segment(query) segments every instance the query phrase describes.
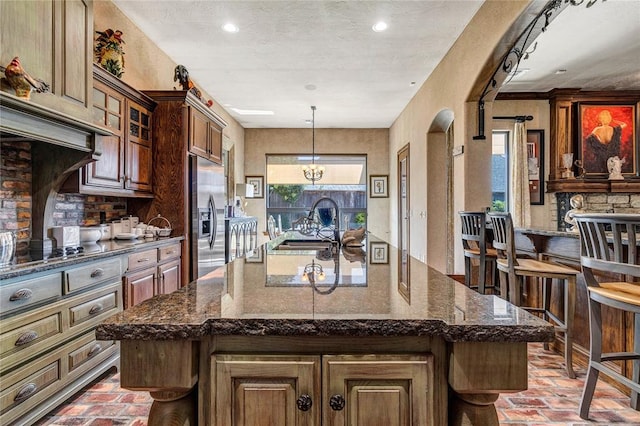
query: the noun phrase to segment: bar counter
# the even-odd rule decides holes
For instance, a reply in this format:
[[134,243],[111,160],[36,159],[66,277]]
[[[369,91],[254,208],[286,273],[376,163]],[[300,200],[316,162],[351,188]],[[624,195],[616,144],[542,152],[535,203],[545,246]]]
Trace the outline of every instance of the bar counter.
[[[110,318],[98,327],[97,338],[121,340],[121,381],[124,388],[150,391],[155,400],[149,419],[149,425],[179,424],[228,425],[235,416],[250,416],[239,408],[237,398],[254,401],[253,411],[281,419],[295,416],[296,424],[335,425],[364,407],[357,407],[357,395],[398,393],[409,399],[392,408],[412,411],[408,415],[421,420],[417,424],[459,424],[498,425],[494,404],[500,392],[517,392],[527,388],[527,342],[552,340],[554,327],[497,297],[480,294],[410,257],[410,285],[398,285],[397,274],[399,257],[396,249],[370,235],[364,246],[321,250],[277,250],[285,235],[257,249],[251,256],[233,261],[172,294],[155,297]],[[255,374],[277,375],[273,361],[296,364],[296,371],[311,363],[312,379],[282,377],[265,385],[265,377],[256,380],[229,378],[237,365],[261,366]],[[369,371],[360,365],[359,379],[370,381],[367,393],[357,386],[330,384],[336,381],[329,372],[364,360],[377,366]],[[264,407],[264,398],[252,399],[242,380],[250,382],[255,392],[291,381],[283,407]],[[426,372],[388,377],[398,363],[427,368]],[[326,406],[340,390],[346,392],[344,409]],[[386,252],[382,258],[371,259],[366,250],[372,243]],[[298,401],[317,401],[307,407]],[[369,412],[377,402],[363,409]]]

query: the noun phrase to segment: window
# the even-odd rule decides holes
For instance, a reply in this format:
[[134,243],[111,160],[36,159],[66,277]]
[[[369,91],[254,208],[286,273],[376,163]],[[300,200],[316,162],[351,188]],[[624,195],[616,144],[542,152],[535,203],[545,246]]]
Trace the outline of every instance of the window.
[[267,217],[273,216],[279,229],[286,230],[291,229],[292,222],[309,214],[309,210],[316,200],[322,197],[330,197],[338,204],[340,211],[340,225],[342,229],[366,227],[367,189],[366,156],[324,155],[316,155],[315,162],[318,166],[324,166],[324,173],[322,178],[314,183],[305,179],[301,166],[311,164],[311,155],[267,155],[266,193]]
[[498,211],[508,211],[508,206],[509,170],[509,155],[508,151],[509,139],[509,131],[494,131],[492,134],[492,203],[491,210]]

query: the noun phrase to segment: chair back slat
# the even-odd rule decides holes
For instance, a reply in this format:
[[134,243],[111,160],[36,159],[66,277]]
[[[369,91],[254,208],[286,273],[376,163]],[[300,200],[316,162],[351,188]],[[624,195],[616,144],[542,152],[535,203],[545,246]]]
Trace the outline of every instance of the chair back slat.
[[489,212],[488,214],[491,220],[493,235],[493,246],[496,250],[499,258],[507,259],[509,265],[509,269],[513,269],[516,264],[517,266],[516,253],[514,239],[514,231],[513,224],[510,213],[496,212]]
[[619,274],[626,275],[628,281],[633,277],[640,277],[640,266],[638,262],[638,235],[640,231],[640,214],[586,213],[574,215],[580,233],[581,247],[581,262],[588,285],[598,285],[593,278],[596,273]]
[[464,249],[478,248],[484,251],[486,243],[486,218],[484,212],[459,212],[462,228],[462,238]]

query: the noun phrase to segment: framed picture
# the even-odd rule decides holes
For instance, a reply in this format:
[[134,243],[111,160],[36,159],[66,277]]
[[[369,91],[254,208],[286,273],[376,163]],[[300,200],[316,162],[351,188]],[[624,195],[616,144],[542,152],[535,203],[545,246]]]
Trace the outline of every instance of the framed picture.
[[622,164],[621,171],[623,175],[635,175],[637,171],[638,146],[636,133],[637,113],[635,104],[601,104],[579,103],[578,151],[586,177],[608,177],[609,173],[607,163],[609,158],[618,157]]
[[387,243],[383,242],[370,242],[369,247],[369,264],[387,264],[389,261],[388,256],[389,248]]
[[245,258],[245,263],[263,263],[263,248],[259,247],[250,252],[248,252]]
[[263,193],[264,185],[264,177],[262,176],[246,176],[246,184],[248,184],[253,185],[254,189],[254,193],[253,198],[263,198],[264,196],[264,191]]
[[530,204],[535,205],[544,205],[544,130],[527,130],[527,156],[529,183],[530,199]]
[[388,198],[388,175],[370,175],[370,198]]

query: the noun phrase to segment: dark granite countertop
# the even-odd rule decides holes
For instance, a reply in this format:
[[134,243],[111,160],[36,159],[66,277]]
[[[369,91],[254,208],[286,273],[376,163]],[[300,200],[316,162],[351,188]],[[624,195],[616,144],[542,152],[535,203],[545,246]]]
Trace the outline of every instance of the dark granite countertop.
[[178,242],[185,238],[180,236],[178,237],[172,237],[149,239],[117,240],[112,240],[100,241],[94,244],[84,245],[85,250],[83,254],[63,257],[55,257],[48,259],[31,261],[28,259],[12,264],[0,267],[0,280],[3,280],[62,267],[70,266],[90,261],[119,255],[139,250],[150,249],[173,241]]
[[[274,250],[274,241],[258,248],[253,256],[237,259],[172,294],[157,296],[112,317],[97,327],[97,339],[148,340],[199,339],[209,335],[285,336],[439,336],[450,342],[472,341],[509,342],[550,341],[555,333],[551,325],[495,296],[481,295],[413,258],[409,258],[411,275],[410,289],[399,288],[397,283],[398,253],[392,246],[376,241],[380,249],[387,250],[386,256],[378,258],[379,263],[366,256],[366,247],[344,248],[335,256],[323,250]],[[324,274],[314,279],[304,275],[305,268],[318,270],[318,265],[322,265]]]

